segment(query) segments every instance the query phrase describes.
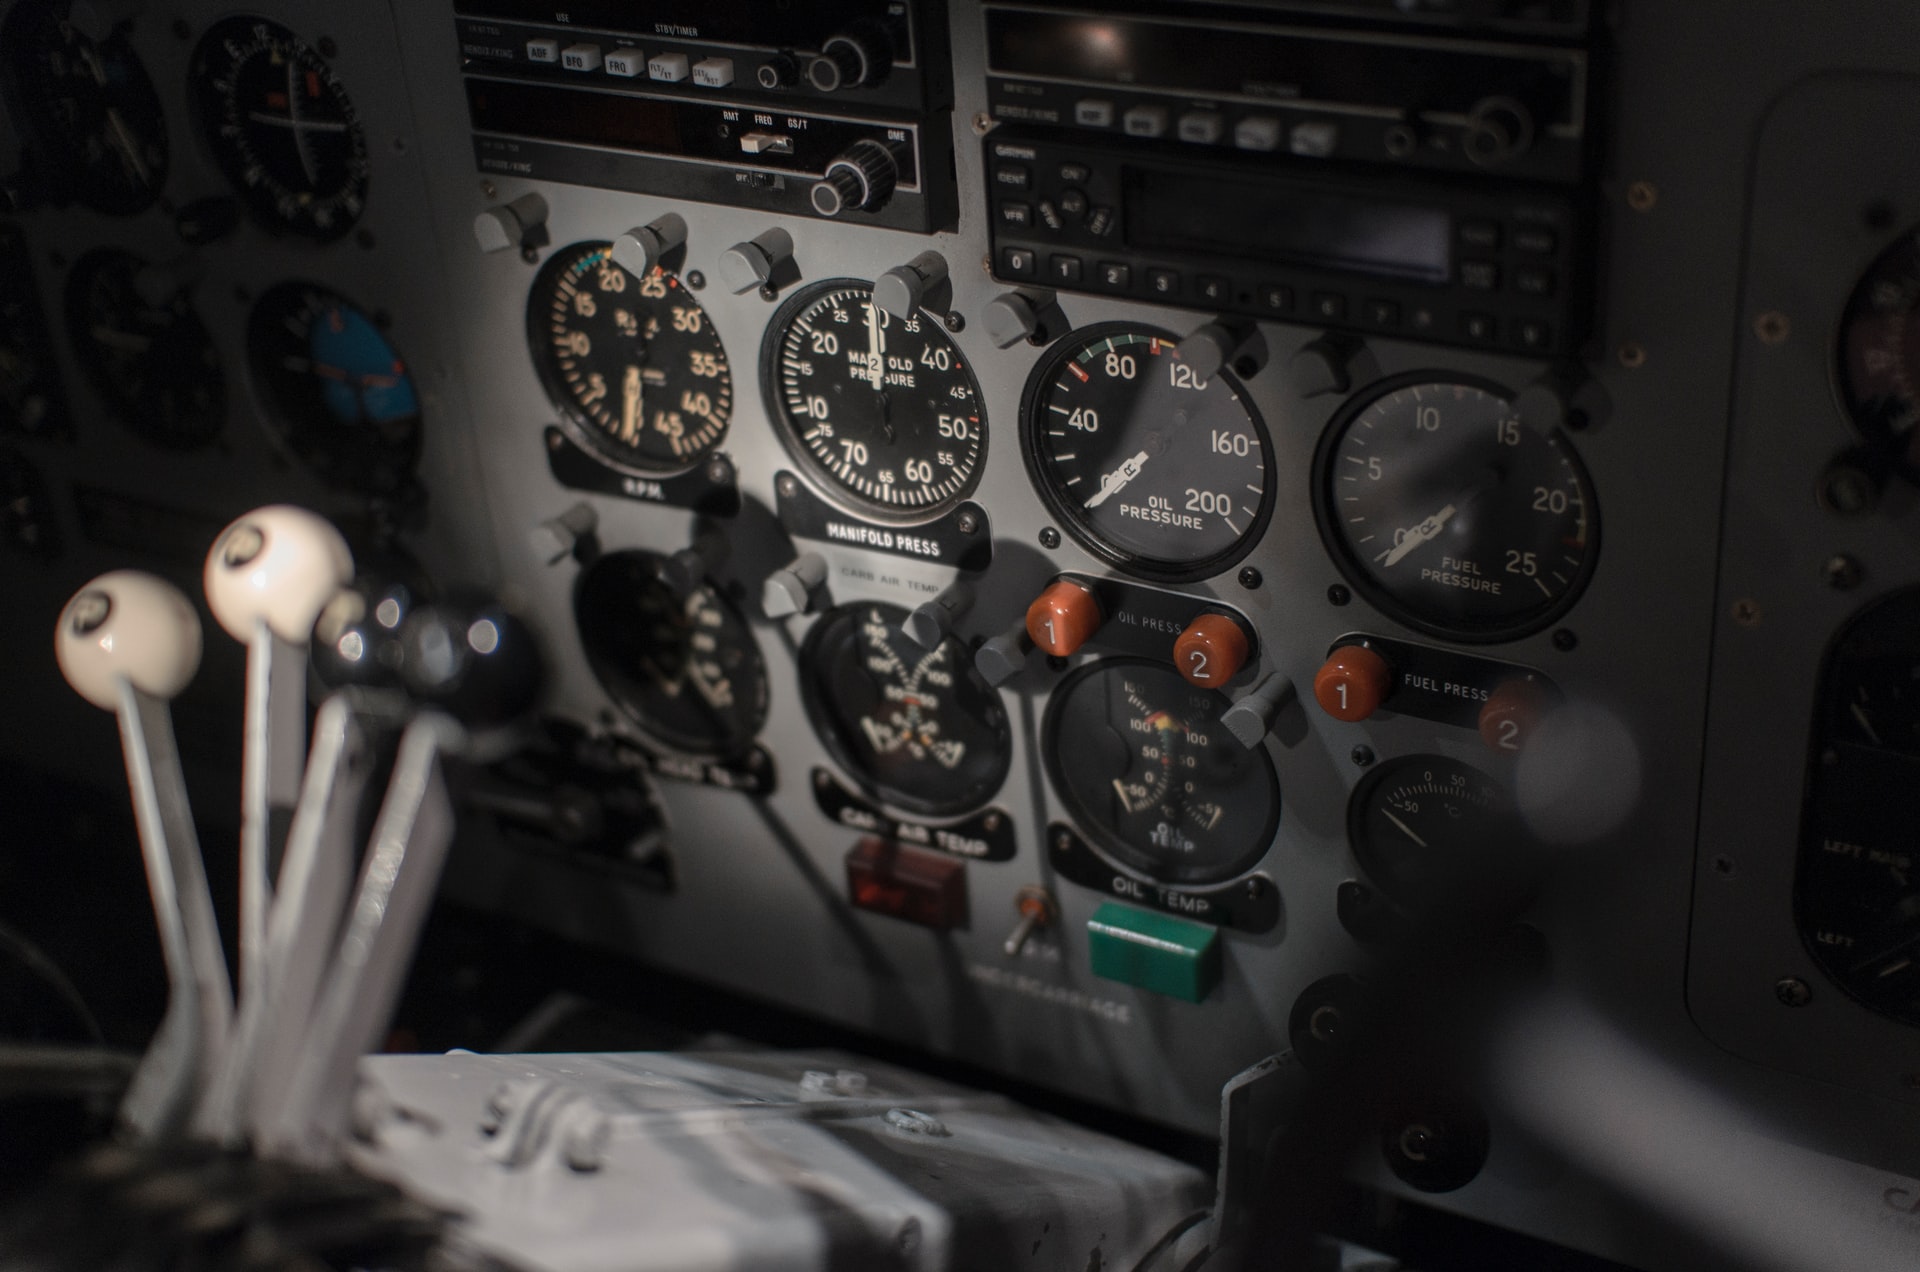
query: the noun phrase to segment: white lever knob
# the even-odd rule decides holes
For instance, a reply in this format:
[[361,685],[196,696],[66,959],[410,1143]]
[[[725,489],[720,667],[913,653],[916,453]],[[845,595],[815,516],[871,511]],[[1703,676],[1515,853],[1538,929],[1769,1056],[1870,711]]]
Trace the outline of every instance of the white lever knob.
[[208,606],[219,625],[237,640],[249,643],[257,622],[265,622],[273,634],[289,644],[303,646],[309,642],[316,619],[336,594],[353,580],[354,564],[345,540],[327,520],[307,510],[285,504],[260,508],[236,520],[221,533],[209,554],[203,577]]
[[60,613],[55,638],[56,659],[65,679],[86,701],[109,712],[120,707],[118,681],[124,680],[152,698],[172,700],[193,680],[202,654],[202,626],[189,600],[178,588],[158,577],[141,571],[123,570],[101,575],[76,593]]

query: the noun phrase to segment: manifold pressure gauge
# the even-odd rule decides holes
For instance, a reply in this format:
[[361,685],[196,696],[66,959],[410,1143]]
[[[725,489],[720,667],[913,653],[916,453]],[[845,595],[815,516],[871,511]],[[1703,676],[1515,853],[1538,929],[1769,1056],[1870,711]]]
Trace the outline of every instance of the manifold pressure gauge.
[[611,259],[609,242],[579,242],[552,255],[535,280],[527,311],[528,336],[542,384],[563,413],[562,424],[575,441],[609,464],[649,474],[673,474],[692,468],[714,450],[725,436],[733,407],[730,371],[723,345],[707,315],[676,275],[656,267],[642,277],[631,274]]
[[978,385],[936,317],[923,313],[901,320],[874,303],[871,284],[846,280],[825,282],[794,297],[775,316],[763,353],[763,385],[783,442],[803,469],[833,495],[865,513],[896,522],[923,520],[960,501],[977,483],[986,447],[986,423]]
[[907,611],[891,605],[858,603],[823,615],[809,633],[800,653],[802,702],[828,751],[869,794],[907,811],[937,816],[961,814],[989,800],[1004,782],[1011,762],[1011,729],[997,693],[979,677],[966,644],[951,636],[930,652],[917,644],[902,630]]
[[207,29],[194,50],[191,72],[203,133],[222,170],[257,219],[270,228],[323,241],[335,240],[351,229],[365,206],[371,167],[364,129],[343,85],[320,53],[289,29],[254,15],[228,17]]
[[1418,374],[1386,382],[1337,416],[1321,446],[1315,495],[1318,518],[1336,561],[1355,586],[1381,610],[1417,631],[1464,642],[1515,639],[1552,623],[1574,603],[1592,572],[1598,547],[1599,509],[1586,471],[1562,433],[1531,428],[1520,420],[1509,392],[1492,383],[1461,377],[1442,380]]
[[1103,324],[1072,333],[1041,363],[1027,385],[1023,411],[1024,451],[1033,481],[1057,517],[1082,543],[1122,568],[1149,577],[1176,581],[1207,577],[1234,563],[1254,545],[1270,517],[1274,498],[1274,465],[1267,430],[1237,381],[1225,371],[1203,379],[1180,356],[1176,340],[1165,332],[1127,324]]
[[1281,810],[1279,781],[1264,748],[1245,749],[1218,721],[1229,702],[1222,694],[1193,687],[1170,665],[1141,659],[1113,658],[1093,663],[1071,674],[1052,695],[1043,729],[1046,766],[1060,800],[1094,845],[1123,867],[1172,884],[1199,884],[1228,879],[1251,868],[1271,846]]

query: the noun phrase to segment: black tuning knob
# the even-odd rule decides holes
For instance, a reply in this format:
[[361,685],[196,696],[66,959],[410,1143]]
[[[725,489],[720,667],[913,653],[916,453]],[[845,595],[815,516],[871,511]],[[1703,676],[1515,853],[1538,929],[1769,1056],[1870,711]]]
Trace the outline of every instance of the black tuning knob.
[[403,685],[415,699],[442,708],[464,724],[478,728],[507,723],[532,709],[541,688],[543,664],[531,630],[496,603],[481,600],[434,604],[417,608],[404,622],[400,639],[403,657],[401,668]]
[[352,686],[388,689],[398,688],[403,657],[399,631],[418,603],[416,591],[404,583],[376,581],[365,569],[354,583],[336,595],[320,614],[315,626],[310,654],[313,671],[330,690]]
[[807,66],[808,81],[818,92],[829,93],[877,84],[892,66],[884,32],[856,26],[830,37],[823,44],[820,53]]
[[835,217],[846,211],[876,211],[885,204],[894,191],[898,169],[892,153],[880,142],[864,139],[856,142],[830,163],[822,179],[812,188],[811,199],[814,209],[823,217]]
[[1535,130],[1532,114],[1525,105],[1509,97],[1497,96],[1480,100],[1469,114],[1462,143],[1464,151],[1471,161],[1480,166],[1495,166],[1524,154],[1533,143]]

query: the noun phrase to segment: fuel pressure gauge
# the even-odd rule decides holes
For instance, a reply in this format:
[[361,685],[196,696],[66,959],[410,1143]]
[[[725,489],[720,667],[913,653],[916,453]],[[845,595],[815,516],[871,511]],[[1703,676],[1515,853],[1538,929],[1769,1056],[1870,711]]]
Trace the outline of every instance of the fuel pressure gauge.
[[1046,763],[1060,800],[1096,846],[1122,865],[1167,883],[1194,884],[1228,879],[1252,867],[1270,847],[1280,814],[1280,784],[1263,748],[1246,749],[1218,722],[1229,701],[1218,692],[1194,688],[1169,664],[1115,657],[1075,671],[1052,696],[1044,727]]
[[1593,569],[1599,534],[1598,506],[1586,470],[1562,433],[1531,428],[1519,418],[1508,391],[1486,381],[1418,375],[1386,383],[1338,416],[1320,449],[1315,508],[1336,561],[1356,587],[1383,611],[1418,631],[1463,642],[1516,639],[1551,623],[1574,603]]
[[1024,451],[1033,481],[1064,526],[1094,551],[1133,573],[1174,581],[1215,574],[1241,557],[1257,540],[1272,512],[1275,473],[1267,429],[1236,380],[1225,372],[1202,378],[1180,355],[1176,341],[1167,333],[1128,324],[1105,324],[1075,332],[1042,362],[1027,385],[1023,413]]

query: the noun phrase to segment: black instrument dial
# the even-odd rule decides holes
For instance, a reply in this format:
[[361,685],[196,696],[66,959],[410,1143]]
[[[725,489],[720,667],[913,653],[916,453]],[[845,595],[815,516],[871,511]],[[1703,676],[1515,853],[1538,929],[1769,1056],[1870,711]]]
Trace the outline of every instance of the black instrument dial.
[[1845,410],[1865,441],[1909,480],[1920,481],[1920,230],[1904,236],[1875,261],[1853,292],[1845,312],[1839,344],[1838,379]]
[[537,369],[550,396],[563,412],[563,426],[589,451],[618,466],[656,474],[685,471],[709,454],[725,436],[733,407],[730,368],[717,331],[677,276],[657,268],[636,278],[612,260],[607,242],[586,242],[558,251],[541,269],[529,301],[527,323]]
[[267,406],[267,414],[292,452],[332,484],[372,494],[390,494],[407,482],[417,458],[420,439],[419,403],[414,383],[402,358],[371,318],[337,294],[315,284],[292,282],[276,286],[259,299],[250,316],[248,343],[252,371]]
[[1011,734],[998,694],[979,677],[966,644],[951,636],[930,653],[908,637],[902,627],[907,612],[892,605],[866,604],[843,607],[823,616],[809,633],[801,651],[803,701],[815,728],[834,757],[871,795],[905,810],[938,816],[960,814],[987,801],[1004,782],[1011,760]]
[[578,579],[574,601],[576,621],[588,660],[605,691],[643,731],[670,747],[686,752],[732,756],[748,749],[767,718],[768,674],[751,631],[739,609],[712,584],[702,584],[682,598],[660,578],[661,559],[647,552],[621,551],[599,557]]
[[1271,846],[1281,809],[1279,782],[1264,748],[1245,749],[1218,721],[1229,702],[1222,694],[1190,685],[1169,665],[1140,659],[1116,658],[1094,663],[1073,673],[1053,694],[1044,726],[1046,764],[1059,798],[1092,841],[1122,865],[1168,883],[1197,884],[1230,878],[1252,867]]
[[224,19],[206,30],[193,53],[191,72],[203,133],[223,172],[244,199],[253,215],[268,227],[324,241],[338,238],[352,228],[364,208],[371,166],[364,129],[343,85],[323,57],[294,32],[260,17],[243,15]]
[[52,337],[40,303],[25,234],[18,226],[0,223],[0,432],[44,437],[63,434],[69,429],[69,415],[52,345]]
[[66,300],[67,327],[77,358],[94,387],[126,427],[153,442],[172,449],[189,450],[209,444],[218,437],[225,423],[226,391],[220,361],[210,336],[183,290],[156,306],[143,298],[136,281],[146,262],[118,249],[99,249],[80,259],[69,276]]
[[1412,910],[1455,917],[1471,917],[1510,910],[1528,890],[1537,874],[1511,795],[1505,787],[1477,769],[1442,756],[1409,756],[1380,765],[1358,786],[1349,808],[1349,833],[1354,852],[1370,879],[1386,894]]
[[1086,545],[1122,567],[1152,577],[1182,580],[1215,574],[1251,549],[1270,517],[1276,481],[1267,430],[1236,380],[1225,372],[1203,379],[1180,357],[1176,341],[1166,333],[1127,324],[1104,324],[1075,333],[1048,355],[1028,383],[1024,404],[1025,453],[1034,482],[1061,521]]
[[860,281],[823,282],[791,299],[776,316],[764,350],[763,380],[770,412],[795,460],[824,486],[863,511],[891,520],[920,520],[959,501],[976,485],[986,447],[986,424],[978,386],[937,318],[924,312],[903,321],[873,303],[871,286]]
[[1390,382],[1341,414],[1322,443],[1315,505],[1331,549],[1348,578],[1380,609],[1418,631],[1462,641],[1509,640],[1546,626],[1572,605],[1591,574],[1598,544],[1598,509],[1588,476],[1568,441],[1558,432],[1540,432],[1521,423],[1506,390],[1470,379],[1434,381],[1418,376]]
[[161,105],[153,84],[122,30],[96,43],[65,20],[67,4],[30,0],[17,5],[0,31],[0,48],[5,48],[7,97],[36,152],[35,176],[56,202],[73,198],[100,212],[125,215],[140,212],[155,203],[169,170],[169,146]]

